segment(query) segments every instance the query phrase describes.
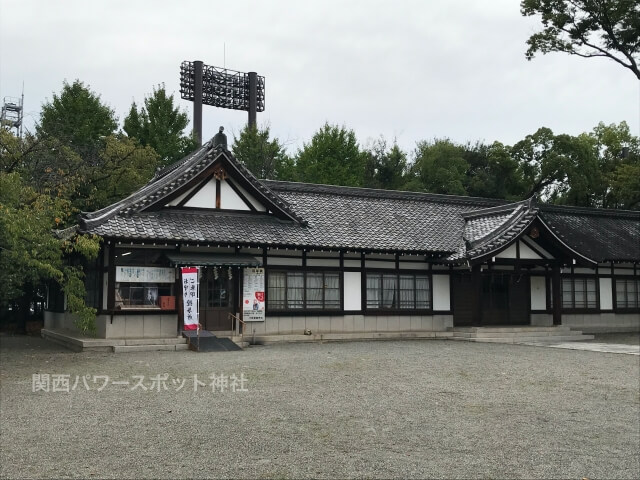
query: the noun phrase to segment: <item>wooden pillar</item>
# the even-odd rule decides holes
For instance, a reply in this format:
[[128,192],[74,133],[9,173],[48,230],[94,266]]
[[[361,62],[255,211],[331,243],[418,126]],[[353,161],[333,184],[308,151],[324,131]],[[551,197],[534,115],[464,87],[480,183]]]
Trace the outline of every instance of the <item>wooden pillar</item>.
[[562,304],[561,285],[560,266],[555,264],[552,268],[552,290],[553,310],[552,308],[553,316],[553,325],[561,325],[561,312]]
[[107,280],[107,309],[111,311],[115,310],[115,279],[116,275],[115,258],[115,241],[108,245],[108,264],[107,271],[108,275]]
[[177,333],[179,336],[184,329],[184,319],[183,296],[183,291],[181,267],[180,266],[176,266],[178,273],[176,276],[177,278],[174,289],[174,292],[176,299],[175,303],[177,311]]
[[471,300],[472,308],[472,318],[474,326],[482,326],[482,288],[481,265],[474,265],[472,268],[472,292],[473,292]]

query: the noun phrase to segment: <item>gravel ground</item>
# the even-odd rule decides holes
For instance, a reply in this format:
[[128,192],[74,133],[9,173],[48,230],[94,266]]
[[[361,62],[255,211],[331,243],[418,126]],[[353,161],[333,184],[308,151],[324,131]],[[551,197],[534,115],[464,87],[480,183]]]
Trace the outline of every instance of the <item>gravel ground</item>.
[[601,333],[593,335],[596,337],[592,340],[588,340],[587,342],[600,343],[616,344],[631,345],[640,345],[640,333]]
[[[362,342],[265,346],[229,353],[149,352],[121,354],[68,352],[36,337],[0,337],[0,476],[4,478],[31,477],[135,478],[216,477],[270,478],[330,478],[334,477],[417,478],[640,478],[640,357],[512,345],[442,341]],[[209,386],[193,391],[193,374],[206,381],[211,373],[245,375],[247,392],[213,392]],[[167,373],[167,391],[131,390],[131,386],[109,384],[97,392],[105,381],[88,379],[89,390],[82,384],[82,376],[109,376],[109,381],[135,381],[133,375],[143,375],[146,388],[151,386],[151,376]],[[80,383],[73,392],[33,392],[33,374],[69,374],[72,385],[80,375]],[[178,391],[173,381],[187,378],[184,388]]]

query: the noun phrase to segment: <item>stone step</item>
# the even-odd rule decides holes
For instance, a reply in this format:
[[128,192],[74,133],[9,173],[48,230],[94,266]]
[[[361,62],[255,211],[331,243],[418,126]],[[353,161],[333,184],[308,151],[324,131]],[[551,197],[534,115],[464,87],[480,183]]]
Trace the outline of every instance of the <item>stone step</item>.
[[136,352],[159,351],[165,351],[188,350],[188,345],[185,343],[181,343],[179,344],[152,344],[130,345],[114,345],[112,348],[114,353],[127,353]]
[[503,332],[519,332],[523,333],[536,332],[564,331],[565,332],[570,330],[571,327],[559,325],[557,326],[524,326],[502,327],[494,327],[490,326],[480,327],[453,327],[450,331],[457,332],[496,332],[494,333]]
[[576,333],[579,334],[582,332],[576,332],[565,329],[567,330],[553,331],[539,331],[517,332],[510,331],[506,332],[479,331],[477,332],[453,332],[454,336],[460,336],[470,338],[481,338],[490,337],[509,338],[521,336],[551,337],[554,336],[563,336]]
[[594,339],[594,335],[572,335],[540,337],[541,336],[523,336],[525,335],[517,337],[485,337],[479,338],[457,337],[455,336],[450,339],[454,340],[463,341],[468,341],[480,343],[503,343],[514,344],[526,342],[551,343],[590,340]]
[[353,341],[386,340],[411,340],[434,339],[447,339],[453,337],[453,332],[449,331],[402,331],[398,332],[363,332],[341,333],[315,333],[311,335],[298,334],[250,335],[245,335],[244,339],[254,344],[263,345],[282,343],[311,342],[330,342]]
[[129,339],[125,339],[125,346],[152,345],[167,345],[188,344],[187,339],[181,336],[180,337],[162,338],[145,338]]

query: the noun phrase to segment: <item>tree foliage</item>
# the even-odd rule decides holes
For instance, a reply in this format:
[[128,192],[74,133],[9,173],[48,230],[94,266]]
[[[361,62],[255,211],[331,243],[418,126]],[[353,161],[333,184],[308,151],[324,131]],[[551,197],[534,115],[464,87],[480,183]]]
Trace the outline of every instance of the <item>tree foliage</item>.
[[153,90],[152,94],[144,99],[144,106],[139,109],[134,101],[125,120],[123,129],[130,138],[135,138],[144,146],[152,147],[159,156],[161,165],[168,165],[180,159],[192,151],[197,147],[197,140],[191,135],[186,135],[184,132],[189,122],[187,114],[174,105],[174,96],[167,94],[164,83]]
[[[10,303],[30,294],[49,281],[57,282],[66,295],[70,312],[76,314],[76,324],[82,331],[92,331],[95,327],[95,309],[86,306],[84,301],[85,291],[82,268],[69,263],[70,255],[78,255],[91,260],[98,255],[100,241],[99,237],[83,235],[58,236],[53,234],[54,229],[61,229],[75,211],[68,199],[39,192],[26,184],[18,172],[2,170],[0,174],[0,283],[3,287],[0,291],[0,307],[5,307]],[[20,148],[20,140],[7,138],[7,132],[3,131],[3,145],[0,149],[3,166],[12,163]],[[15,150],[9,151],[4,145],[11,143]]]
[[530,61],[537,53],[562,52],[582,57],[602,57],[611,59],[631,71],[640,79],[640,71],[638,65],[640,61],[640,1],[636,0],[521,0],[521,13],[526,16],[540,15],[543,29],[533,34],[527,41],[528,47],[526,56]]
[[412,170],[422,190],[429,192],[443,194],[466,195],[465,183],[466,175],[469,166],[466,160],[464,147],[455,144],[448,139],[435,139],[431,141],[419,141],[414,152],[415,159]]
[[39,138],[56,138],[64,145],[72,149],[80,155],[91,154],[97,148],[100,138],[114,133],[117,127],[117,119],[112,109],[102,103],[99,96],[93,92],[80,81],[76,80],[71,84],[64,82],[62,90],[59,95],[53,93],[53,99],[42,106],[39,124],[36,128]]
[[293,165],[293,161],[287,155],[283,146],[277,138],[270,140],[270,130],[268,126],[261,129],[247,125],[234,140],[232,151],[236,158],[245,164],[250,171],[259,178],[264,179],[294,180]]
[[76,314],[77,323],[82,330],[89,331],[94,328],[95,310],[84,304],[83,264],[97,255],[100,239],[96,237],[76,235],[71,230],[61,237],[54,233],[72,225],[79,210],[96,210],[127,196],[150,179],[158,163],[157,155],[151,147],[145,147],[121,134],[115,134],[115,118],[112,111],[100,102],[100,98],[77,80],[71,85],[64,83],[61,93],[44,105],[36,134],[19,139],[6,130],[0,129],[0,239],[1,267],[0,280],[6,287],[0,296],[0,307],[6,307],[9,302],[25,303],[24,299],[54,281],[65,294],[69,311]]
[[354,131],[347,128],[326,124],[316,132],[309,143],[304,145],[298,152],[296,160],[296,179],[303,182],[350,186],[363,186],[365,157],[361,153]]
[[522,198],[524,186],[522,176],[518,169],[518,164],[511,154],[511,148],[498,142],[488,145],[478,143],[472,146],[468,144],[466,146],[467,152],[465,156],[469,165],[467,172],[465,183],[467,194],[472,196],[518,200]]
[[397,190],[402,189],[406,181],[406,176],[408,167],[407,156],[399,147],[395,141],[390,149],[383,137],[372,143],[371,148],[365,150],[363,153],[365,159],[364,172],[364,186],[371,188],[388,189]]

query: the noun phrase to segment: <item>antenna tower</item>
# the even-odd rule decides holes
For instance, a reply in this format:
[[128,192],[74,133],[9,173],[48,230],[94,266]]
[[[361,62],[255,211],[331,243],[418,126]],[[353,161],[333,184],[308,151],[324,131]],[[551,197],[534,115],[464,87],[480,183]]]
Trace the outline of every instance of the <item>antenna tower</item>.
[[4,97],[0,117],[0,126],[8,130],[15,129],[15,133],[18,138],[22,138],[23,128],[23,115],[24,89],[20,98],[10,97]]

